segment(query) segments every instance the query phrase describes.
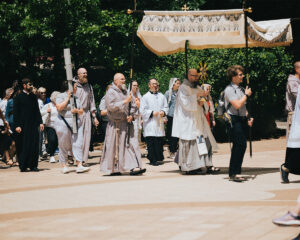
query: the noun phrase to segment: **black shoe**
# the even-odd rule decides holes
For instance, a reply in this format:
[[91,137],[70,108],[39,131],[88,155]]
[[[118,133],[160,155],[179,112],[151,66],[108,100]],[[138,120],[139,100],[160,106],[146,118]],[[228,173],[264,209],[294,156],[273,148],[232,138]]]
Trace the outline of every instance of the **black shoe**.
[[139,170],[134,170],[133,168],[130,172],[130,175],[140,175],[146,172],[146,169],[143,169],[139,168]]
[[20,172],[26,172],[27,171],[26,167],[25,169],[20,169]]
[[285,165],[283,163],[280,168],[281,177],[282,181],[282,183],[289,183],[289,181],[288,177],[289,173],[284,171],[282,167]]
[[30,171],[37,172],[41,171],[36,167],[35,168],[31,168]]
[[121,172],[114,172],[109,175],[111,176],[118,176],[122,175]]
[[150,164],[150,165],[155,166],[159,166],[161,164],[157,162],[153,162],[151,163]]
[[195,175],[203,173],[202,172],[201,168],[199,169],[197,169],[189,171],[186,172],[186,175]]

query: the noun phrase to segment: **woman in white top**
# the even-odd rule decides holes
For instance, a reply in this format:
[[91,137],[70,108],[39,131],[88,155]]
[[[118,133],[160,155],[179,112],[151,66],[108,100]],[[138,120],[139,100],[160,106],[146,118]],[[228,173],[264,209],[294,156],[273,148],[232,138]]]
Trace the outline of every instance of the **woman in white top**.
[[55,163],[56,161],[54,157],[55,152],[58,146],[57,133],[56,135],[55,128],[55,124],[57,121],[58,113],[56,108],[56,104],[55,100],[57,95],[61,93],[57,91],[55,91],[51,94],[50,98],[51,102],[44,105],[41,110],[42,119],[45,126],[46,140],[46,150],[49,155],[50,155],[50,159],[49,162],[51,163]]

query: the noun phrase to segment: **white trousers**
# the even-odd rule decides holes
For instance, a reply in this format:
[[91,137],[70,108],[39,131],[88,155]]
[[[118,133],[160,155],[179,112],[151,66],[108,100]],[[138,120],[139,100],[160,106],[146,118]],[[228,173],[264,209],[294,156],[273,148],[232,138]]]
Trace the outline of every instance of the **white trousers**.
[[[82,162],[83,160],[83,131],[82,126],[78,126],[78,133],[73,135],[66,125],[61,119],[56,125],[55,129],[57,134],[58,139],[59,155],[58,153],[60,163],[64,163],[67,161],[68,157],[68,151],[72,152],[75,159],[76,160]],[[71,123],[70,126],[72,126]]]

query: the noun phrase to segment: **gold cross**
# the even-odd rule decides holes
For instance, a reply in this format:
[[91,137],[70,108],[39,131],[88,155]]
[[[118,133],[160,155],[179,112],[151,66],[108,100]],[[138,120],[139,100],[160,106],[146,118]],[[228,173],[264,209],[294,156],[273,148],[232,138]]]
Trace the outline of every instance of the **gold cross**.
[[185,11],[189,10],[189,7],[186,6],[186,3],[183,8],[182,6],[182,10]]

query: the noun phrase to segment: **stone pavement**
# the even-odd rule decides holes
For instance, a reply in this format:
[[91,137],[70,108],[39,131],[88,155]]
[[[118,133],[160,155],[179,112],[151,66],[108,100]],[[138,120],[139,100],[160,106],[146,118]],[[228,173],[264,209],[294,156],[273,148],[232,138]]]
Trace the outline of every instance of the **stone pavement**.
[[99,151],[92,153],[90,161],[91,172],[79,175],[74,172],[64,175],[60,173],[60,163],[51,164],[44,161],[38,165],[43,170],[37,173],[30,172],[20,173],[16,167],[7,168],[1,163],[0,168],[0,240],[15,239],[105,239],[126,240],[143,239],[192,240],[238,239],[253,240],[290,240],[300,232],[300,227],[279,227],[272,224],[271,219],[280,216],[293,207],[300,192],[300,176],[290,175],[291,184],[281,184],[278,169],[285,156],[285,138],[272,140],[266,140],[253,143],[254,154],[252,159],[246,154],[243,166],[243,173],[256,176],[243,183],[229,182],[227,178],[229,156],[229,144],[220,144],[220,151],[213,156],[214,165],[222,168],[219,175],[203,175],[189,176],[180,174],[177,165],[170,160],[166,158],[165,164],[156,167],[148,165],[146,159],[143,160],[147,169],[145,176],[131,176],[127,175],[111,177],[105,176],[99,172]]

